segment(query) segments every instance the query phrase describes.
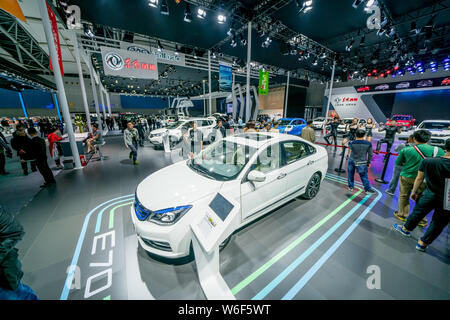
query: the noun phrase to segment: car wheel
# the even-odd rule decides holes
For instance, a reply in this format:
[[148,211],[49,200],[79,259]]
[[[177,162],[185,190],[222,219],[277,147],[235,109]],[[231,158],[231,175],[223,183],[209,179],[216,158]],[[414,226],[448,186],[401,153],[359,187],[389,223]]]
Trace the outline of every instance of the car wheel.
[[311,178],[308,183],[306,189],[305,193],[303,196],[304,199],[310,200],[314,198],[318,193],[320,188],[321,180],[319,173],[315,173]]
[[170,150],[174,149],[177,144],[177,141],[171,138],[169,140],[170,149],[172,149]]

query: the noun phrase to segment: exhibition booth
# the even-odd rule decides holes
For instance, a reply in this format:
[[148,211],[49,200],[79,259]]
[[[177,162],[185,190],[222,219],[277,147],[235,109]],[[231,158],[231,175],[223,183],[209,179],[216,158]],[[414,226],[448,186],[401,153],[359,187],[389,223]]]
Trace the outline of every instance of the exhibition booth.
[[[19,282],[30,287],[40,300],[203,300],[248,300],[257,305],[263,300],[449,300],[448,225],[434,217],[435,212],[448,212],[447,204],[429,212],[410,234],[395,229],[404,225],[419,201],[413,184],[425,158],[448,158],[447,141],[450,137],[450,38],[446,32],[450,18],[445,1],[314,1],[136,1],[11,1],[0,4],[0,65],[5,71],[0,73],[0,207],[24,227],[25,235],[14,244],[23,274]],[[417,147],[419,156],[406,191],[402,167],[408,167],[403,150]],[[420,240],[434,228],[441,230],[432,242],[421,247]],[[420,131],[426,131],[427,141],[414,140]],[[442,194],[447,198],[450,184],[443,182]],[[50,174],[56,182],[39,184]],[[440,180],[450,178],[443,167]],[[0,226],[0,249],[5,239]],[[0,300],[5,292],[0,280]],[[188,305],[180,314],[189,314]],[[399,218],[401,209],[409,212]]]

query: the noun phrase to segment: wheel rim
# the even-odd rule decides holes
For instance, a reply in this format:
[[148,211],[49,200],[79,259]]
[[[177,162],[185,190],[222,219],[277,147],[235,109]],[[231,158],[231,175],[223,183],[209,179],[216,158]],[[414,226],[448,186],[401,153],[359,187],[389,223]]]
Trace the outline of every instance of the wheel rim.
[[320,185],[320,178],[316,175],[314,175],[311,180],[309,184],[309,196],[311,197],[315,197],[313,196],[317,195]]

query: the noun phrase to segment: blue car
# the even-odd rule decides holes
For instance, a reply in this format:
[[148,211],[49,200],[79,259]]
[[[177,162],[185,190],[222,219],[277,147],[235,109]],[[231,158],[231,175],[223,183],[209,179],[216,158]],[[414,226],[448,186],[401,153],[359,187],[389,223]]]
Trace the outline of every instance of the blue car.
[[283,118],[279,120],[279,124],[278,128],[281,134],[282,133],[286,133],[298,136],[300,135],[302,131],[306,126],[306,121],[302,118]]

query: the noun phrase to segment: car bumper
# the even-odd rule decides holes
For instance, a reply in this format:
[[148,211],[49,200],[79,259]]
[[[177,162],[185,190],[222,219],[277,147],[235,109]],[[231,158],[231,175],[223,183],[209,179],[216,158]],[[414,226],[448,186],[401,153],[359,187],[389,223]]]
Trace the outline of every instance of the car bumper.
[[161,226],[151,222],[138,220],[135,213],[134,204],[132,204],[130,212],[134,228],[138,238],[138,241],[142,248],[151,254],[165,258],[172,259],[184,258],[190,254],[191,232],[188,224],[184,224],[179,221],[173,225]]
[[444,148],[445,146],[446,140],[450,138],[450,137],[436,137],[432,136],[429,142],[428,142],[430,145],[442,147]]
[[161,146],[163,144],[162,141],[162,136],[157,136],[153,137],[149,137],[149,139],[150,143],[151,143],[156,146]]

